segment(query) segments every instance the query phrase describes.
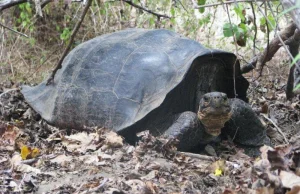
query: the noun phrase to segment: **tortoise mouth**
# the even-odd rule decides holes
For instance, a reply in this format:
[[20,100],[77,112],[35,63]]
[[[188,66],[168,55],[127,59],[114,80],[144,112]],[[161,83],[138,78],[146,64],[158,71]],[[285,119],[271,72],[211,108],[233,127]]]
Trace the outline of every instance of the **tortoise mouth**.
[[218,136],[221,132],[221,130],[224,126],[227,121],[231,118],[232,114],[232,112],[230,111],[226,113],[220,114],[211,114],[211,112],[207,113],[199,111],[198,113],[198,117],[201,122],[205,127],[205,129],[206,133],[207,133],[214,136]]

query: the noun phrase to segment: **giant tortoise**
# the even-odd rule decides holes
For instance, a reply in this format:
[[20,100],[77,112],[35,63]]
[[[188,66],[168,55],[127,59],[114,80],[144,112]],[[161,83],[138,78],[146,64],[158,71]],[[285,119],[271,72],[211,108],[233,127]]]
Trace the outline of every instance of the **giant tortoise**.
[[23,86],[22,92],[29,105],[49,123],[62,128],[81,128],[85,126],[97,126],[110,128],[122,135],[130,142],[134,141],[137,131],[149,130],[153,135],[165,135],[180,139],[178,149],[186,151],[191,149],[199,144],[206,144],[215,139],[221,132],[232,137],[238,145],[256,148],[268,142],[265,129],[255,114],[246,103],[246,92],[249,84],[241,74],[239,62],[234,54],[219,50],[207,49],[197,42],[165,29],[150,30],[144,29],[130,29],[100,36],[79,45],[70,52],[64,60],[62,67],[55,76],[54,81],[51,85],[46,85],[46,81],[34,87]]

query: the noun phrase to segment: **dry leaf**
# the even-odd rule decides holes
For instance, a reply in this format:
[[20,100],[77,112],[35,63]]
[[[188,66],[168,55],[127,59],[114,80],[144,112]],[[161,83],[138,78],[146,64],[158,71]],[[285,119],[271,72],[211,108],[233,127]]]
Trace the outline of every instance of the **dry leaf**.
[[107,145],[113,148],[115,148],[122,147],[123,145],[123,139],[122,137],[118,135],[114,132],[110,131],[112,132],[110,132],[106,134],[106,138],[105,141]]
[[300,177],[291,172],[283,171],[281,171],[280,174],[280,178],[284,187],[287,188],[291,189],[291,188],[295,186],[299,186],[300,184]]
[[87,134],[86,132],[83,132],[72,135],[63,137],[62,140],[62,144],[71,152],[76,152],[84,153],[88,150],[96,150],[97,148],[97,146],[95,144],[99,138],[99,135],[96,133],[91,133]]

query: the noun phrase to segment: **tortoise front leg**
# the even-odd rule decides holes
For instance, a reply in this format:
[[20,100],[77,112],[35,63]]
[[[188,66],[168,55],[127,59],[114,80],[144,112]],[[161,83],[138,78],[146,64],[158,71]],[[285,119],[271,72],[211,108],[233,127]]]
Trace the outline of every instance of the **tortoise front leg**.
[[225,129],[223,130],[224,134],[229,135],[233,141],[241,147],[245,149],[245,153],[249,155],[254,156],[260,155],[259,148],[265,144],[267,145],[271,145],[269,137],[267,136],[265,128],[258,117],[249,105],[243,101],[239,99],[231,99],[230,102],[232,109],[232,116],[230,120],[225,124]]
[[187,111],[176,115],[175,114],[175,119],[172,125],[165,131],[163,135],[168,137],[171,138],[177,138],[179,141],[178,150],[183,151],[188,151],[197,146],[200,144],[206,144],[217,138],[214,136],[208,135],[205,131],[205,129],[203,125],[199,120],[196,113],[188,111]]

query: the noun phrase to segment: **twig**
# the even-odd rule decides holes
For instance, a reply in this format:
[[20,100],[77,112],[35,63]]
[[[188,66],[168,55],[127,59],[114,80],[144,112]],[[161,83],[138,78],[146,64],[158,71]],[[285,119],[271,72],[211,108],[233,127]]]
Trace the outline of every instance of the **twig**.
[[[50,58],[51,57],[57,52],[61,50],[59,49],[60,48],[56,49],[41,63],[37,68],[36,67],[34,72],[33,72],[28,76],[26,76],[25,80],[28,80],[30,83],[33,79],[33,75],[39,71],[39,70]],[[30,78],[32,79],[29,79]]]
[[89,193],[98,192],[99,192],[102,187],[103,189],[103,186],[107,183],[108,179],[109,178],[104,178],[101,184],[98,186],[94,188],[88,190]]
[[154,15],[158,17],[161,17],[171,19],[172,17],[165,15],[153,12],[154,11],[145,8],[134,3],[130,0],[118,0],[121,1],[126,2],[128,4],[141,10],[145,11]]
[[84,19],[86,14],[89,9],[90,6],[92,2],[92,0],[88,0],[85,6],[80,18],[76,24],[72,32],[69,42],[60,59],[55,68],[52,72],[50,76],[47,81],[47,85],[48,85],[53,82],[55,74],[56,74],[57,70],[61,68],[62,67],[62,63],[64,59],[70,50],[77,32],[79,29]]
[[202,160],[215,161],[216,161],[216,157],[209,156],[197,154],[186,152],[182,152],[178,151],[175,153],[180,154],[190,157],[195,158]]
[[274,125],[277,130],[283,137],[286,143],[288,144],[289,142],[284,134],[280,128],[269,118],[264,114],[259,114],[261,115],[270,122]]
[[[206,7],[210,7],[217,6],[225,4],[229,4],[243,2],[253,2],[253,0],[234,0],[230,1],[225,1],[218,3],[204,5],[196,6],[194,4],[194,9],[198,9]],[[258,1],[262,1],[262,2],[266,0],[260,0]]]
[[250,3],[252,9],[253,19],[253,23],[255,30],[255,32],[253,42],[253,54],[255,57],[256,53],[256,44],[257,32],[256,17],[255,11],[254,8],[253,2]]
[[[8,8],[12,7],[16,5],[28,2],[32,2],[32,0],[0,0],[0,11],[1,11]],[[45,7],[46,5],[52,1],[53,0],[43,0],[41,3],[41,8]]]
[[12,91],[20,90],[18,89],[20,88],[12,88],[14,89],[10,89],[0,94],[0,98],[6,94]]
[[179,2],[185,11],[188,12],[188,11],[185,7],[180,0],[174,0],[178,2]]
[[0,23],[0,27],[1,25],[2,27],[7,29],[15,33],[25,37],[28,38],[29,38],[29,36],[23,33],[17,31],[4,25]]
[[[187,152],[184,152],[176,151],[177,154],[181,154],[189,157],[198,159],[203,160],[214,162],[218,160],[220,158],[216,157],[208,156],[204,155],[191,153]],[[235,163],[234,162],[226,161],[225,161],[227,165],[228,164],[234,166],[239,165]]]

